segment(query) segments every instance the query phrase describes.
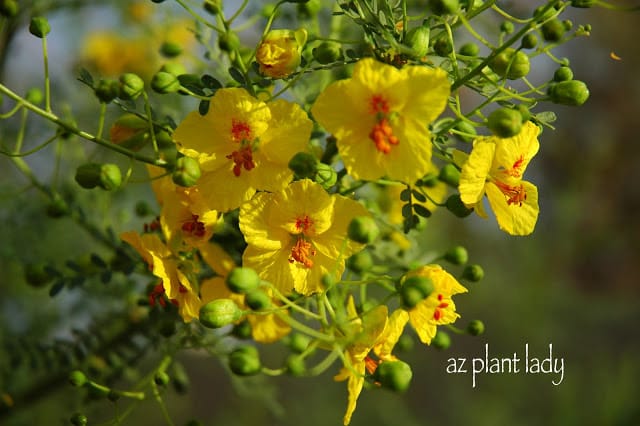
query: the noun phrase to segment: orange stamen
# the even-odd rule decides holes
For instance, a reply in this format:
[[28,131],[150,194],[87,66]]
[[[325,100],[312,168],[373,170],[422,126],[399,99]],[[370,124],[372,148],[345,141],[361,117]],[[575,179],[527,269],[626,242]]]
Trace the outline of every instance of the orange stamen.
[[517,185],[509,185],[495,179],[494,183],[507,198],[508,205],[514,204],[518,204],[518,206],[522,206],[522,204],[526,199],[526,192],[523,184]]
[[393,131],[387,119],[383,117],[379,122],[375,124],[372,130],[369,134],[369,138],[375,143],[377,149],[384,154],[388,154],[391,150],[391,145],[397,145],[399,142],[398,138],[394,136]]
[[390,108],[386,99],[381,95],[374,95],[370,100],[370,114],[377,114],[381,113],[385,115],[390,112]]
[[250,145],[246,145],[235,151],[225,157],[233,160],[235,164],[233,168],[233,172],[236,177],[240,176],[243,166],[246,171],[252,170],[255,166],[252,156],[252,150]]
[[316,251],[313,247],[311,243],[303,238],[302,236],[298,236],[297,240],[291,251],[291,255],[289,258],[289,263],[297,262],[302,263],[305,267],[309,268],[313,267],[313,260],[309,258],[316,255]]
[[162,282],[155,286],[149,295],[149,304],[152,308],[155,304],[157,301],[163,308],[166,306],[166,302],[164,298],[165,291]]
[[314,224],[313,219],[312,219],[307,215],[304,216],[304,217],[296,219],[295,226],[298,231],[302,233],[309,231],[313,226]]
[[232,120],[232,125],[231,132],[232,138],[234,142],[251,141],[251,127],[247,123],[233,119]]
[[523,173],[522,169],[524,164],[524,157],[521,155],[514,163],[510,169],[504,171],[505,174],[512,177],[519,178],[521,177]]
[[205,226],[203,222],[198,221],[199,216],[192,214],[191,220],[184,223],[181,228],[185,233],[195,237],[201,238],[205,236],[206,232]]
[[379,363],[367,355],[364,360],[365,364],[366,371],[370,374],[374,374],[377,368]]

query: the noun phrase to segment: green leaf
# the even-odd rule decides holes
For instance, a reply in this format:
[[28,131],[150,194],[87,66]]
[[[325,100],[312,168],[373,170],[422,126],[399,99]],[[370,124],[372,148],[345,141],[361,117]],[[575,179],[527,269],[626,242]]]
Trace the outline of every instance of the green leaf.
[[106,268],[107,266],[106,262],[96,254],[94,253],[92,253],[90,257],[93,264],[101,268]]
[[427,218],[431,216],[432,215],[431,211],[424,207],[424,206],[418,204],[414,204],[416,205],[413,205],[414,211],[416,214],[422,217]]
[[427,199],[426,198],[423,194],[416,190],[412,190],[413,197],[418,201],[421,202],[426,202]]
[[234,67],[230,67],[228,71],[230,76],[237,82],[241,84],[242,85],[246,85],[247,83],[245,77],[241,71]]
[[218,80],[211,76],[207,74],[206,74],[201,77],[201,79],[202,83],[205,87],[215,91],[216,90],[223,87],[221,83]]
[[53,298],[54,297],[64,288],[65,284],[64,278],[59,280],[55,282],[49,291],[49,296]]
[[94,80],[92,76],[89,72],[89,71],[84,68],[80,68],[78,80],[83,83],[91,87],[93,87],[94,83]]
[[201,116],[205,116],[207,113],[209,109],[210,101],[206,100],[202,100],[199,104],[199,108],[198,109],[199,113]]
[[407,202],[411,200],[411,191],[409,188],[405,188],[400,194],[400,200],[403,201]]

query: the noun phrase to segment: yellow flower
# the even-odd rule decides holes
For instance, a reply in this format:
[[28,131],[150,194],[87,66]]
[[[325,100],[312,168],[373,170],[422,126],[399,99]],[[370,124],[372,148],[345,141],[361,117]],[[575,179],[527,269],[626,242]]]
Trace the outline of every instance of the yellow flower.
[[471,152],[462,167],[459,186],[461,199],[467,206],[475,208],[479,215],[486,217],[481,205],[483,195],[486,193],[500,229],[512,235],[527,235],[533,232],[539,212],[537,188],[531,183],[521,179],[528,164],[539,148],[538,136],[539,128],[531,122],[526,122],[519,134],[511,138],[481,137],[476,139]]
[[[226,278],[229,273],[236,265],[232,258],[218,245],[213,243],[200,247],[200,252],[204,261],[210,266],[217,276],[204,280],[202,283],[200,292],[203,305],[213,300],[227,298],[232,300],[242,309],[249,309],[246,305],[244,295],[232,293],[228,288],[225,282]],[[290,333],[291,328],[285,321],[275,314],[250,315],[245,316],[251,325],[251,331],[253,339],[257,342],[264,343],[269,343],[277,341]]]
[[157,234],[145,234],[141,235],[133,231],[122,233],[121,239],[133,246],[140,254],[151,269],[154,276],[160,278],[161,282],[150,296],[150,304],[152,305],[157,301],[164,306],[164,294],[173,303],[178,306],[178,312],[186,323],[198,317],[201,303],[196,290],[188,277],[195,271],[190,270],[193,262],[184,262],[178,257],[174,256],[170,249],[163,243]]
[[344,270],[345,259],[363,248],[363,245],[347,239],[347,228],[353,217],[369,215],[367,211],[360,203],[339,195],[329,195],[320,185],[306,179],[291,183],[285,190],[277,193],[259,193],[249,202],[243,205],[240,210],[240,228],[248,245],[243,255],[243,265],[257,270],[262,279],[272,283],[282,294],[288,294],[294,289],[301,294],[308,295],[321,290],[321,277],[329,273],[339,277]]
[[410,183],[425,175],[431,167],[431,136],[427,125],[443,112],[451,88],[444,70],[420,66],[407,66],[400,70],[367,57],[356,64],[351,78],[333,83],[321,93],[311,110],[318,123],[335,136],[341,157],[349,174],[358,179],[374,180],[383,176]]
[[149,47],[148,41],[141,38],[126,38],[116,32],[102,31],[89,34],[84,42],[81,60],[84,66],[104,76],[115,77],[126,72],[132,72],[148,78],[157,67],[158,58],[154,50]]
[[[347,316],[351,321],[347,329],[352,332],[351,341],[346,348],[345,366],[341,370],[333,379],[337,381],[347,380],[348,397],[347,408],[344,418],[344,426],[349,424],[365,381],[365,373],[373,374],[381,361],[393,361],[398,359],[390,353],[403,332],[404,324],[398,324],[398,315],[393,315],[387,319],[388,308],[382,304],[359,318],[355,306],[353,297],[350,297],[347,303]],[[379,360],[369,356],[372,350]]]
[[455,305],[452,299],[453,295],[469,291],[452,276],[438,265],[427,265],[405,274],[403,280],[413,276],[422,276],[428,278],[432,281],[434,288],[433,292],[409,310],[400,309],[394,312],[397,317],[396,327],[403,327],[408,321],[413,326],[422,343],[429,344],[436,333],[437,325],[452,324],[459,316],[455,310]]
[[263,38],[256,52],[256,60],[259,65],[259,72],[264,75],[273,78],[283,78],[288,76],[296,70],[300,63],[301,59],[301,53],[307,38],[307,32],[304,28],[296,31],[282,29],[269,31]]
[[282,100],[277,100],[268,104],[258,100],[241,88],[225,88],[217,91],[211,100],[208,113],[203,117],[197,112],[191,112],[175,131],[173,136],[183,154],[197,159],[203,172],[198,184],[208,205],[219,211],[234,209],[252,197],[256,190],[278,191],[284,188],[294,175],[287,165],[292,156],[298,152],[306,150],[313,125],[305,113],[298,105]]

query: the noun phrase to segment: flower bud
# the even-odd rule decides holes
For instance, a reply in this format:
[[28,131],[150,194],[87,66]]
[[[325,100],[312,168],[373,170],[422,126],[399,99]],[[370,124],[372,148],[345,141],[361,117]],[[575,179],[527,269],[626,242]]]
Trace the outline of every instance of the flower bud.
[[244,294],[257,288],[260,283],[260,279],[257,273],[254,269],[246,267],[236,267],[230,271],[225,280],[227,286],[233,293]]
[[460,121],[454,125],[454,129],[464,133],[469,134],[470,135],[464,135],[456,134],[457,137],[461,139],[465,142],[471,142],[476,138],[477,132],[474,126],[470,123],[466,121]]
[[87,377],[86,376],[82,371],[78,370],[75,370],[70,373],[68,378],[71,385],[77,387],[81,387],[85,385],[88,381]]
[[120,186],[121,182],[121,173],[119,168],[114,164],[109,163],[105,164],[93,163],[88,163],[80,166],[76,171],[75,180],[80,186],[86,189],[91,189],[97,187],[97,186],[105,190],[113,190]]
[[452,44],[448,37],[444,36],[440,36],[435,42],[433,46],[435,53],[439,56],[445,57],[449,55],[453,50]]
[[346,264],[349,269],[359,274],[368,271],[373,265],[373,260],[371,255],[369,251],[363,250],[353,255],[348,258]]
[[480,50],[479,46],[474,43],[470,42],[464,44],[460,47],[459,52],[461,55],[473,57],[477,56],[479,54]]
[[134,151],[140,150],[149,140],[149,134],[147,131],[149,123],[145,120],[133,114],[127,113],[121,116],[114,122],[109,131],[110,137],[110,141],[113,143]]
[[418,27],[412,28],[407,34],[404,43],[407,47],[411,48],[413,52],[413,56],[418,59],[423,57],[427,54],[429,47],[430,33],[430,29],[427,25],[423,25]]
[[245,295],[245,302],[250,309],[257,311],[269,308],[271,305],[271,299],[266,293],[259,289],[254,290],[250,291]]
[[589,97],[589,90],[584,82],[577,80],[571,80],[567,81],[562,81],[549,87],[549,97],[552,102],[558,104],[572,106],[580,106],[586,102]]
[[541,32],[543,37],[545,41],[552,42],[557,42],[561,40],[566,30],[565,26],[560,20],[556,19],[552,19],[544,23],[541,28]]
[[404,352],[408,352],[412,350],[415,345],[415,343],[414,339],[410,336],[406,334],[402,334],[398,340],[396,347],[399,351]]
[[46,213],[48,217],[55,218],[59,218],[65,216],[70,212],[69,207],[67,203],[59,194],[55,194],[53,198],[46,208]]
[[303,353],[307,348],[311,341],[309,337],[303,334],[299,333],[292,333],[289,343],[289,346],[292,351],[296,353]]
[[116,98],[119,94],[120,86],[119,82],[113,80],[109,80],[101,79],[93,90],[97,98],[103,103],[107,104]]
[[297,12],[299,17],[303,19],[311,19],[315,17],[319,13],[322,8],[321,0],[309,0],[305,2],[299,2],[297,6]]
[[554,73],[553,79],[555,82],[568,81],[573,79],[573,72],[570,67],[566,66],[560,66]]
[[467,331],[470,335],[475,336],[477,336],[483,334],[485,330],[485,327],[483,322],[479,320],[471,320],[467,327]]
[[171,63],[167,63],[163,64],[159,70],[159,72],[163,72],[171,74],[177,77],[178,76],[188,73],[185,67],[181,63],[175,62],[169,62]]
[[158,93],[165,94],[175,92],[180,89],[181,85],[176,75],[167,72],[161,71],[155,74],[152,78],[151,83],[151,88]]
[[133,73],[126,73],[121,75],[119,79],[119,89],[118,98],[125,100],[135,100],[143,92],[144,88],[144,81],[137,75]]
[[472,282],[477,282],[481,280],[484,276],[484,270],[480,265],[476,264],[470,264],[472,265],[467,265],[464,269],[462,273],[462,278]]
[[532,49],[536,47],[538,42],[538,39],[536,35],[532,33],[529,33],[522,38],[521,43],[521,47],[524,49]]
[[315,182],[320,184],[323,188],[327,189],[331,187],[336,184],[337,180],[337,174],[335,170],[330,166],[321,162],[316,164],[317,171],[315,177]]
[[16,16],[19,10],[18,3],[14,0],[0,0],[0,15],[7,18],[11,18]]
[[182,47],[178,44],[170,41],[166,41],[161,44],[160,50],[160,54],[167,58],[174,58],[180,55],[183,51]]
[[69,420],[72,425],[75,426],[86,426],[88,421],[87,417],[84,414],[80,413],[74,413]]
[[199,319],[203,326],[210,328],[219,328],[235,322],[241,318],[243,313],[242,311],[232,299],[216,299],[204,305],[200,308]]
[[307,32],[304,28],[295,31],[283,29],[279,30],[271,30],[264,36],[256,52],[256,60],[259,65],[259,72],[263,75],[273,78],[283,78],[288,76],[294,72],[301,62],[301,55],[303,47],[307,39]]
[[29,32],[33,35],[39,38],[43,38],[49,33],[51,29],[47,19],[44,17],[37,16],[30,19]]
[[155,384],[162,387],[167,386],[170,381],[170,378],[167,373],[163,371],[160,371],[155,374],[154,379]]
[[203,6],[204,9],[209,13],[215,16],[216,15],[222,10],[222,0],[205,0]]
[[461,201],[460,194],[453,194],[448,197],[445,204],[448,211],[452,213],[457,217],[462,218],[466,217],[472,213],[473,209],[467,208],[465,204]]
[[447,261],[455,265],[462,265],[468,262],[468,252],[464,247],[460,246],[454,246],[445,252],[443,258]]
[[38,105],[42,103],[44,99],[44,96],[42,92],[39,88],[31,88],[26,92],[25,97],[25,99],[29,102],[35,105]]
[[496,56],[489,64],[490,69],[500,76],[512,80],[526,76],[530,70],[530,64],[529,57],[524,52],[516,50],[512,48],[507,48]]
[[234,374],[241,376],[245,376],[254,375],[260,372],[262,366],[259,357],[259,351],[253,346],[246,345],[232,351],[229,356],[229,367]]
[[300,179],[305,178],[311,178],[316,174],[318,161],[316,157],[309,153],[305,152],[297,152],[291,159],[288,164],[289,169],[293,171],[296,177]]
[[380,231],[374,219],[369,216],[358,216],[353,218],[349,224],[347,232],[350,239],[356,242],[364,244],[371,244],[378,236]]
[[459,8],[459,0],[429,0],[428,5],[431,11],[436,15],[442,16],[443,15],[453,14],[457,12]]
[[386,388],[398,392],[404,392],[409,388],[412,377],[412,372],[410,367],[407,363],[397,360],[399,361],[386,361],[379,364],[374,374],[374,379]]
[[460,173],[457,167],[450,163],[443,166],[440,170],[438,175],[438,179],[443,182],[444,182],[453,187],[457,187],[459,183]]
[[299,377],[304,375],[306,371],[305,359],[297,355],[290,355],[286,361],[286,368],[288,373],[295,377]]
[[419,303],[430,295],[434,290],[434,285],[431,279],[427,277],[415,275],[417,276],[412,276],[406,279],[402,282],[402,286],[400,290],[400,294],[402,299],[403,305],[409,309],[414,307]]
[[430,344],[437,349],[445,350],[449,348],[451,344],[451,340],[450,335],[443,331],[438,330],[435,335]]
[[325,41],[320,44],[316,47],[312,49],[312,53],[313,57],[318,63],[323,64],[327,64],[335,62],[341,60],[343,56],[341,45],[338,43],[329,41]]
[[516,107],[517,111],[520,112],[522,119],[522,123],[529,121],[531,117],[531,113],[528,106],[524,104],[518,104]]
[[34,263],[29,263],[24,266],[24,273],[25,281],[31,286],[35,288],[40,288],[46,286],[54,277],[48,269],[46,264],[42,263],[32,264]]
[[198,162],[193,158],[184,156],[177,159],[175,168],[172,177],[173,182],[177,185],[185,187],[189,187],[196,184],[201,175],[201,171]]
[[493,111],[488,117],[488,121],[487,126],[493,134],[501,138],[508,138],[519,134],[522,128],[523,120],[522,114],[518,111],[510,108],[503,107]]
[[231,332],[232,335],[240,339],[247,339],[251,337],[252,330],[249,321],[245,320],[235,324]]
[[509,34],[513,33],[514,29],[514,26],[512,22],[510,21],[503,21],[500,26],[500,30],[502,33]]

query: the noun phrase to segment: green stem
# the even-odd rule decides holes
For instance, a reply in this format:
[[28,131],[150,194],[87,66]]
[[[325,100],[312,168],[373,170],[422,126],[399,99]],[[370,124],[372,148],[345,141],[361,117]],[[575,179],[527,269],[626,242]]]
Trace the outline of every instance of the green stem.
[[48,60],[48,52],[47,45],[46,36],[42,38],[42,42],[44,70],[45,96],[45,107],[47,112],[51,112],[51,103],[50,82]]

